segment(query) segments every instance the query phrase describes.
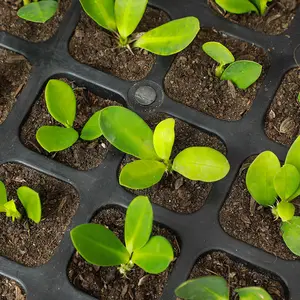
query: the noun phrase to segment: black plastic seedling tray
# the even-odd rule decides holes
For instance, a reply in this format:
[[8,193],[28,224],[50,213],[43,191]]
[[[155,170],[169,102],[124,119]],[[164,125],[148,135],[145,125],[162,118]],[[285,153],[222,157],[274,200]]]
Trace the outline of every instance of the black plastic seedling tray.
[[[69,228],[89,221],[97,209],[109,204],[114,204],[126,207],[134,197],[118,185],[117,171],[122,155],[117,151],[110,152],[107,158],[99,167],[89,171],[78,171],[47,158],[24,147],[19,138],[20,127],[32,105],[50,77],[67,77],[97,93],[112,100],[125,101],[129,107],[137,111],[146,113],[154,110],[174,116],[221,138],[227,147],[227,156],[231,166],[230,174],[222,181],[215,183],[204,206],[197,212],[189,215],[177,214],[154,204],[154,212],[156,221],[174,230],[181,241],[181,251],[161,299],[166,300],[175,299],[174,290],[180,283],[187,279],[192,268],[198,257],[211,250],[221,250],[256,266],[267,270],[278,275],[288,287],[287,297],[294,300],[300,300],[300,261],[287,261],[283,260],[231,237],[223,231],[219,223],[219,211],[242,164],[249,157],[268,149],[276,153],[282,161],[285,157],[287,148],[268,139],[264,132],[264,121],[266,112],[285,73],[296,65],[294,58],[294,50],[300,42],[300,10],[297,14],[291,26],[284,34],[277,36],[268,36],[234,24],[214,13],[208,6],[206,0],[152,0],[150,4],[163,10],[173,18],[178,18],[189,15],[194,15],[200,19],[202,27],[215,28],[238,38],[255,44],[265,49],[272,49],[269,54],[271,65],[251,109],[242,120],[232,122],[222,121],[191,109],[168,98],[163,91],[163,80],[172,62],[173,57],[158,57],[156,63],[147,78],[139,82],[127,82],[77,62],[68,53],[68,42],[79,20],[81,8],[78,0],[73,0],[72,6],[66,15],[56,35],[46,42],[34,44],[0,31],[0,46],[24,55],[33,65],[31,76],[9,116],[0,128],[0,163],[11,162],[19,162],[72,184],[80,193],[80,206]],[[93,298],[72,286],[67,277],[67,266],[74,251],[68,232],[64,237],[52,259],[45,265],[34,268],[25,267],[2,257],[0,259],[0,273],[19,281],[25,288],[28,300],[67,299],[80,300]],[[151,85],[157,93],[155,102],[147,106],[139,104],[134,96],[138,87]],[[139,101],[148,100],[146,94],[138,97]],[[300,50],[297,57],[300,62]]]

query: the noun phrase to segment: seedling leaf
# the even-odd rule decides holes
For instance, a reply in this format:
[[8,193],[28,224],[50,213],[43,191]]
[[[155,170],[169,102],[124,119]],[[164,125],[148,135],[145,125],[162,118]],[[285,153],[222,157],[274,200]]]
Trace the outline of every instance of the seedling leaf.
[[277,212],[277,216],[280,217],[283,222],[286,222],[292,219],[295,213],[295,207],[292,203],[281,201],[277,206],[275,210]]
[[94,113],[84,126],[81,132],[80,138],[84,140],[89,141],[99,138],[102,134],[102,131],[100,127],[100,117],[101,111],[98,111]]
[[234,291],[237,292],[239,294],[240,300],[272,300],[272,298],[267,291],[260,287],[247,287],[243,288],[237,289]]
[[0,206],[4,205],[7,201],[7,197],[6,188],[3,182],[1,180],[0,182]]
[[273,1],[271,0],[250,0],[258,9],[261,15],[264,15],[267,9],[267,3]]
[[300,238],[299,240],[300,232],[300,217],[299,217],[294,216],[290,221],[282,223],[281,229],[283,233],[283,238],[285,243],[290,250],[295,254],[299,256],[300,256]]
[[202,47],[203,51],[209,56],[221,65],[225,65],[231,63],[235,61],[235,59],[233,55],[229,49],[220,43],[218,42],[206,42]]
[[299,173],[300,173],[300,154],[299,156],[300,150],[300,137],[299,135],[292,145],[289,150],[286,157],[285,164],[290,164],[296,167]]
[[231,13],[238,14],[242,14],[253,11],[257,13],[259,13],[258,10],[255,5],[254,5],[248,0],[215,0],[218,5],[226,11]]
[[21,214],[19,213],[17,209],[14,201],[13,200],[9,200],[11,201],[6,202],[3,206],[5,210],[6,213],[6,217],[11,217],[13,222],[14,222],[15,219],[19,219],[21,218]]

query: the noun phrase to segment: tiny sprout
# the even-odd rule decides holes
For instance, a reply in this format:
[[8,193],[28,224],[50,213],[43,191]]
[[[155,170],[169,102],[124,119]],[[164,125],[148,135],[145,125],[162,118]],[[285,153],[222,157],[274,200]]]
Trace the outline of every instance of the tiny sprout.
[[297,99],[297,100],[300,104],[300,94],[299,92]]

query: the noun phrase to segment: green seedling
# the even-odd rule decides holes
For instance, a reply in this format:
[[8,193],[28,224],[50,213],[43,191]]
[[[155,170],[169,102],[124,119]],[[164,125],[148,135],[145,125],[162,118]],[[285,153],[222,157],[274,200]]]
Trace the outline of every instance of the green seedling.
[[[181,298],[185,300],[203,300],[207,299],[214,300],[230,300],[229,292],[229,288],[226,281],[223,277],[215,276],[205,276],[195,279],[186,281],[178,287],[175,291],[176,296]],[[238,294],[240,300],[272,300],[272,298],[267,291],[260,287],[247,287],[243,288],[238,288],[233,291]]]
[[266,13],[268,2],[272,2],[272,0],[215,0],[216,3],[222,8],[226,11],[232,13],[237,14],[241,14],[254,12],[259,15],[263,15]]
[[241,89],[246,89],[250,86],[257,81],[261,74],[262,70],[262,66],[255,62],[247,60],[242,60],[236,61],[233,55],[230,50],[219,42],[208,42],[203,44],[202,48],[205,53],[213,59],[219,64],[216,68],[215,75],[222,80],[228,80],[232,82]]
[[297,100],[300,104],[300,92],[297,97]]
[[98,25],[107,30],[116,38],[119,47],[127,47],[131,52],[131,47],[141,48],[153,53],[164,56],[171,55],[179,52],[188,46],[196,36],[200,28],[199,20],[194,17],[188,17],[172,21],[149,31],[145,33],[133,34],[143,16],[147,6],[148,0],[103,0],[99,1],[89,0],[79,0],[86,14],[93,19]]
[[182,151],[172,160],[170,159],[175,137],[175,120],[171,118],[166,119],[158,124],[153,132],[140,116],[126,108],[115,106],[111,106],[101,110],[100,123],[100,128],[105,138],[114,146],[118,149],[139,159],[128,164],[123,167],[120,174],[119,181],[122,186],[134,189],[144,189],[152,186],[161,180],[165,172],[171,172],[175,171],[187,178],[191,180],[198,180],[206,182],[212,182],[217,181],[225,177],[229,171],[230,167],[226,157],[221,153],[214,149],[207,147],[191,147]]
[[[17,189],[17,194],[20,201],[24,207],[28,217],[30,219],[36,223],[39,223],[41,220],[41,204],[39,194],[27,186],[23,186]],[[0,212],[6,213],[6,217],[11,217],[13,221],[16,219],[20,219],[21,215],[17,209],[14,200],[7,201],[7,196],[6,189],[4,183],[0,180]]]
[[[78,132],[72,127],[76,116],[76,98],[73,90],[68,84],[60,80],[51,79],[48,83],[45,90],[45,99],[47,108],[50,114],[57,122],[61,123],[65,127],[57,126],[43,126],[39,128],[36,134],[36,138],[38,142],[46,151],[51,152],[62,151],[72,146],[79,138]],[[99,138],[102,134],[99,125],[99,119],[101,111],[97,111],[86,123],[81,132],[80,138],[84,140],[89,141]]]
[[58,8],[58,1],[54,0],[23,0],[23,5],[18,11],[18,16],[23,19],[36,23],[44,23],[54,16]]
[[246,177],[246,185],[251,195],[255,200],[256,202],[265,207],[271,207],[273,215],[277,219],[281,219],[282,223],[281,227],[283,239],[289,249],[295,254],[299,256],[300,254],[300,217],[294,216],[295,212],[295,206],[290,202],[300,195],[300,137],[298,137],[289,149],[284,165],[281,167],[280,161],[274,153],[270,151],[266,151],[257,156],[248,169]]
[[81,256],[89,263],[102,267],[117,266],[120,272],[124,276],[136,265],[145,271],[152,274],[157,274],[162,272],[167,269],[170,263],[174,258],[173,250],[171,245],[168,240],[161,236],[155,236],[151,237],[153,222],[153,212],[151,204],[147,196],[137,196],[130,204],[126,212],[124,237],[125,239],[125,247],[116,235],[105,226],[97,224],[87,224],[79,225],[71,231],[71,238],[74,246]]

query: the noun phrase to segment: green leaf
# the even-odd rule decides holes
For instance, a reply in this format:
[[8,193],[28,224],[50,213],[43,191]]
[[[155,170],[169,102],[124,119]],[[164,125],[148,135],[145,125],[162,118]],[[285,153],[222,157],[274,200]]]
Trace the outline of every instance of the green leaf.
[[276,215],[276,217],[280,217],[283,222],[286,222],[290,220],[294,217],[295,211],[295,207],[292,203],[281,201],[277,206],[275,209]]
[[160,181],[163,175],[166,170],[166,165],[158,161],[152,160],[137,160],[124,166],[120,174],[119,181],[120,185],[133,189],[143,189],[148,188],[152,186]]
[[75,119],[76,113],[76,98],[74,93],[71,87],[66,83],[60,80],[52,79],[48,81],[45,91],[45,96],[47,108],[49,112],[54,119],[62,124],[66,127],[72,127]]
[[267,291],[260,287],[247,287],[245,288],[235,289],[235,293],[236,292],[239,294],[240,300],[272,300],[272,298]]
[[41,126],[43,127],[39,128],[36,134],[36,138],[38,142],[46,151],[51,152],[61,151],[66,149],[70,147],[77,141],[79,136],[77,132],[77,131],[72,128],[65,128],[57,126]]
[[7,201],[7,197],[6,188],[3,182],[1,180],[0,182],[0,205],[4,205]]
[[300,173],[300,136],[297,137],[297,138],[291,146],[287,154],[286,161],[285,159],[285,164],[290,164],[296,167],[297,168],[299,173]]
[[6,202],[3,206],[5,210],[6,214],[6,217],[11,217],[13,222],[16,220],[14,219],[19,219],[21,218],[21,214],[19,213],[17,209],[14,201],[13,200],[9,200],[11,201]]
[[300,194],[300,185],[299,187],[296,191],[292,196],[288,198],[288,201],[291,201],[298,197]]
[[216,150],[208,147],[190,147],[180,152],[174,159],[172,169],[189,179],[194,180],[198,180],[206,182],[214,182],[219,180],[225,177],[230,170],[230,166],[226,158],[223,154]]
[[200,24],[198,19],[194,17],[187,17],[180,19],[171,21],[167,23],[149,31],[141,36],[134,44],[134,48],[135,47],[141,48],[158,55],[166,56],[171,55],[177,53],[181,51],[185,48],[193,41],[200,29]]
[[189,280],[181,284],[175,291],[176,296],[186,300],[205,300],[203,299],[210,300],[229,300],[229,289],[226,281],[224,278],[217,276],[205,276],[197,279]]
[[54,16],[58,8],[58,2],[56,1],[41,1],[37,2],[33,2],[20,8],[17,13],[17,15],[21,18],[26,20],[29,21],[37,23],[44,23]]
[[228,80],[232,81],[235,85],[241,89],[246,89],[256,82],[260,76],[262,71],[262,66],[256,62],[244,60],[240,60],[233,63],[228,66],[223,73],[221,77],[221,80]]
[[118,31],[122,38],[125,39],[132,34],[138,25],[142,18],[147,6],[148,0],[115,0],[115,12],[116,20]]
[[261,15],[264,15],[267,9],[267,4],[268,2],[272,2],[272,0],[250,0],[258,9]]
[[226,11],[231,13],[238,14],[242,14],[254,11],[254,12],[259,13],[256,7],[248,0],[215,0],[216,3],[222,8]]
[[174,258],[174,255],[172,247],[168,240],[161,236],[153,236],[149,241],[142,249],[138,249],[134,252],[132,257],[132,261],[141,268],[148,273],[153,274],[158,274],[166,270]]
[[153,217],[153,212],[151,204],[147,196],[138,196],[131,202],[126,212],[125,225],[125,241],[126,247],[129,253],[132,254],[132,252],[137,250],[143,247],[148,241],[150,237],[152,231]]
[[165,161],[168,161],[170,157],[172,150],[175,138],[175,120],[171,118],[169,118],[160,122],[156,127],[154,131],[153,140],[154,147],[156,152],[159,157]]
[[281,229],[283,233],[283,239],[288,248],[295,254],[299,256],[300,256],[300,217],[294,216],[290,221],[282,223]]
[[101,225],[95,224],[89,223],[91,224],[83,224],[76,227],[71,231],[71,238],[74,246],[81,256],[89,263],[100,266],[115,266],[125,264],[129,261],[130,256],[126,248],[116,236],[110,230],[105,227]]
[[274,178],[276,174],[280,171],[281,167],[280,163],[276,155],[270,151],[267,151],[260,153],[252,163],[248,169],[246,177],[246,183],[248,190],[253,198],[262,206],[269,206],[274,204],[276,200],[277,195],[276,191],[274,187]]
[[80,0],[82,7],[88,16],[94,20],[97,24],[106,29],[110,31],[117,31],[117,28],[115,19],[114,4],[114,0],[100,0],[102,1],[94,0]]
[[23,187],[18,188],[17,193],[18,197],[25,209],[28,217],[30,219],[36,223],[39,223],[41,220],[42,209],[41,208],[41,203],[40,199],[39,194],[32,189],[26,186],[21,186]]
[[116,148],[126,153],[142,159],[158,159],[153,146],[153,132],[143,119],[135,113],[126,108],[118,106],[111,106],[102,110],[100,118],[100,127],[105,138]]
[[297,99],[297,100],[300,104],[300,94],[299,92]]
[[84,140],[89,141],[99,138],[102,134],[102,131],[100,127],[100,120],[101,110],[93,114],[89,120],[86,123],[83,128],[81,132],[80,138]]
[[218,42],[206,42],[202,47],[203,51],[209,56],[221,65],[225,65],[231,63],[235,61],[235,59],[233,55],[229,49],[220,43]]

